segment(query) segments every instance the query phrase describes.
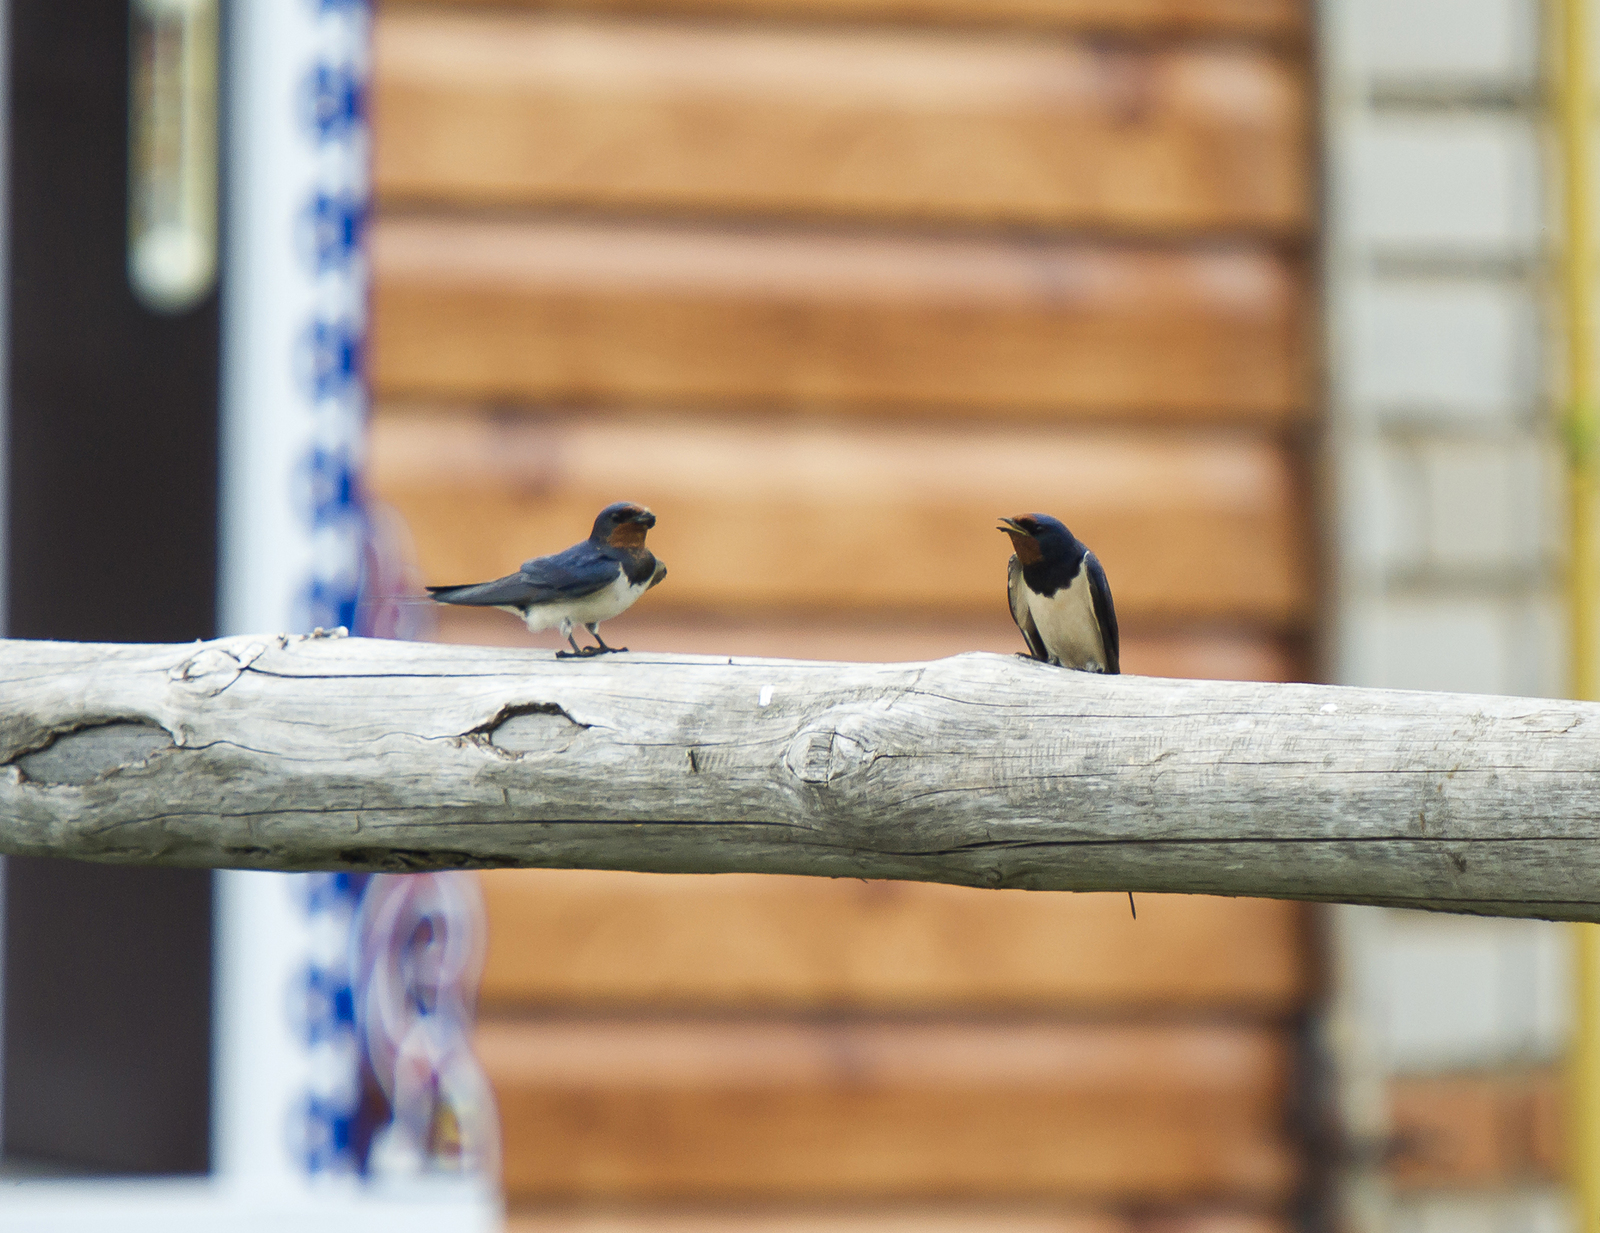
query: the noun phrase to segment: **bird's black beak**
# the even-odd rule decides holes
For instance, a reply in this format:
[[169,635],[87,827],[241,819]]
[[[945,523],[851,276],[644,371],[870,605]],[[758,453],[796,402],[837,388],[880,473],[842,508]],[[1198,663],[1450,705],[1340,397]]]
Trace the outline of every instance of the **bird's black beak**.
[[656,524],[657,518],[650,510],[642,510],[633,516],[632,521],[646,528],[647,530],[653,528]]
[[1013,533],[1028,536],[1032,534],[1017,523],[1015,519],[1005,518],[1000,518],[996,530],[1010,534]]

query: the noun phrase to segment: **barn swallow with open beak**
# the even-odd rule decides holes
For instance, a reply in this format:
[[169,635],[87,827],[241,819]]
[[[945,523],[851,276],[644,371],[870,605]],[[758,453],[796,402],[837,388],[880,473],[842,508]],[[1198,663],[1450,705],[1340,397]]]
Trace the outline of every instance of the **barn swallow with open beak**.
[[[573,651],[557,653],[558,657],[585,657],[628,649],[605,645],[598,632],[598,624],[623,613],[648,590],[662,581],[668,569],[645,546],[646,533],[657,521],[649,509],[626,501],[608,505],[597,517],[589,538],[559,553],[527,560],[515,574],[479,584],[427,588],[435,600],[450,604],[495,607],[520,617],[532,633],[556,626]],[[580,648],[573,637],[574,626],[582,625],[596,641],[595,647]]]
[[1033,658],[1073,669],[1112,674],[1120,673],[1118,628],[1109,583],[1096,556],[1055,517],[1036,513],[1001,519],[997,529],[1009,535],[1015,548],[1008,567],[1008,589],[1011,612]]

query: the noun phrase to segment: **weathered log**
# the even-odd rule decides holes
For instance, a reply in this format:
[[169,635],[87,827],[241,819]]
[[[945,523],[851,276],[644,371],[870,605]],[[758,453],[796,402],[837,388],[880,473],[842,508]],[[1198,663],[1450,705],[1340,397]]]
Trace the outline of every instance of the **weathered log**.
[[1477,913],[1600,920],[1600,704],[1343,688],[1091,676],[988,653],[918,664],[853,664],[630,654],[557,661],[549,653],[315,637],[243,637],[181,647],[0,642],[0,851],[127,863],[275,869],[427,869],[523,865],[684,872],[742,871],[921,880],[1034,889],[1175,891],[1388,904]]

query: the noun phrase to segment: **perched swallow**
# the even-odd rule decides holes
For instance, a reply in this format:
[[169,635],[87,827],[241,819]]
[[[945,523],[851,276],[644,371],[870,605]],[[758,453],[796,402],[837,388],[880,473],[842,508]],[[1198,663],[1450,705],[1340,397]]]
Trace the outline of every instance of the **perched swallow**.
[[1058,519],[1036,513],[1001,519],[997,529],[1009,534],[1016,550],[1008,565],[1008,591],[1012,614],[1033,658],[1074,669],[1112,674],[1120,673],[1118,628],[1109,584],[1100,562]]
[[[607,646],[598,633],[598,624],[621,614],[666,576],[667,569],[645,546],[646,533],[657,521],[650,509],[621,501],[608,506],[598,515],[589,538],[559,553],[524,561],[518,572],[496,580],[477,584],[427,588],[435,600],[449,604],[496,607],[520,617],[531,632],[556,627],[573,649],[557,657],[588,656],[627,649]],[[581,649],[573,637],[573,626],[582,624],[598,645]]]

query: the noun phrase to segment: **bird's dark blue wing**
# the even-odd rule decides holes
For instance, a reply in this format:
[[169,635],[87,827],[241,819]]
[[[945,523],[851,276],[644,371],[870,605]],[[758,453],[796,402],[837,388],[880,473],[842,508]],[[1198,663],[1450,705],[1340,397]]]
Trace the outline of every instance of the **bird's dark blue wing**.
[[1084,562],[1088,575],[1095,616],[1100,629],[1106,657],[1105,670],[1108,674],[1120,674],[1120,648],[1118,627],[1111,593],[1106,575],[1100,563],[1093,553],[1085,551]]
[[621,566],[616,560],[599,552],[587,541],[559,553],[526,561],[517,573],[485,583],[446,587],[429,587],[430,594],[440,602],[468,605],[521,607],[581,598],[603,589],[617,578]]

